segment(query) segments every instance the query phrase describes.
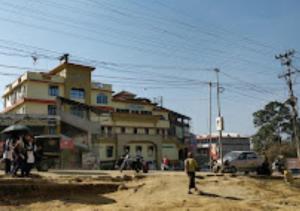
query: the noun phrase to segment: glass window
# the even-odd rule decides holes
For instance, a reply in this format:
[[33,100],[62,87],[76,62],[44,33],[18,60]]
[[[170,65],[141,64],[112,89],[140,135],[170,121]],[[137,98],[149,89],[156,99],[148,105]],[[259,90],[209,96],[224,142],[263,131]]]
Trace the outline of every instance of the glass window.
[[247,159],[256,159],[257,157],[255,153],[248,153],[247,155]]
[[72,88],[70,93],[70,97],[74,99],[84,99],[85,97],[85,93],[84,89]]
[[149,135],[147,134],[149,134],[149,129],[147,128],[145,128],[145,134]]
[[247,154],[245,153],[243,153],[239,155],[238,159],[241,160],[246,160],[247,158]]
[[134,128],[134,134],[137,134],[138,133],[138,129],[136,128]]
[[106,157],[108,158],[112,158],[113,156],[113,151],[114,147],[112,146],[107,146],[106,149]]
[[58,96],[59,94],[59,87],[57,86],[50,85],[52,86],[49,86],[48,92],[49,96]]
[[72,114],[79,117],[83,118],[84,116],[84,110],[80,108],[77,106],[71,106],[71,114]]
[[98,94],[97,96],[97,100],[96,98],[97,101],[97,104],[107,104],[108,102],[108,97],[104,94],[100,93],[102,94]]
[[132,110],[131,113],[135,114],[139,114],[139,111],[137,110]]
[[54,105],[48,105],[48,115],[56,115],[57,111],[56,113],[56,106]]

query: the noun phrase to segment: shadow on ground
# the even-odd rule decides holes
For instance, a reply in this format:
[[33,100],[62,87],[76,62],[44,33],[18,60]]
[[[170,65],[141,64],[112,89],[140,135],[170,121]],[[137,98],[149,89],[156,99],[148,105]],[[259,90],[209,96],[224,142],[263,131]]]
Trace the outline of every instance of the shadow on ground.
[[96,205],[107,204],[115,203],[117,201],[103,196],[102,194],[113,192],[118,190],[119,184],[113,183],[92,184],[76,183],[55,183],[57,182],[41,179],[34,179],[12,178],[6,179],[4,178],[0,180],[0,206],[13,206],[24,205],[39,202],[45,202],[55,200],[59,200],[68,203],[92,204]]
[[211,193],[201,191],[200,190],[198,194],[202,196],[210,197],[215,198],[221,198],[231,200],[235,200],[239,201],[244,199],[241,198],[228,196],[222,196],[217,194]]

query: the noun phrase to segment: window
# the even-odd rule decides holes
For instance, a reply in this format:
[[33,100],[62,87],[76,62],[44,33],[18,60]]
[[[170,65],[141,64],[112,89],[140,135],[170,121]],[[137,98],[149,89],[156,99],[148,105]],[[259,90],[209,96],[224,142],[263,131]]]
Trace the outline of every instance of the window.
[[124,134],[126,133],[126,128],[125,127],[121,127],[121,133]]
[[83,118],[84,116],[84,110],[80,108],[77,106],[71,106],[71,114],[72,114],[79,117]]
[[108,125],[107,130],[108,135],[111,135],[112,133],[112,128],[113,127],[109,126]]
[[101,126],[101,133],[104,134],[105,132],[105,127],[103,126]]
[[147,128],[145,128],[145,134],[149,135],[147,134],[149,134],[149,129]]
[[84,99],[85,97],[85,93],[84,89],[72,88],[70,93],[70,97],[74,99]]
[[121,113],[129,113],[129,109],[116,109],[116,112]]
[[136,128],[134,128],[134,134],[137,134],[138,133],[138,129]]
[[151,115],[153,113],[150,111],[141,111],[141,114],[146,115]]
[[100,93],[102,94],[98,94],[97,96],[97,100],[96,98],[97,101],[97,104],[107,104],[108,102],[108,97],[104,94]]
[[245,153],[241,153],[243,154],[240,154],[238,159],[241,160],[246,160],[247,156],[247,154]]
[[131,113],[135,114],[139,114],[139,111],[137,110],[132,110]]
[[49,134],[56,134],[56,126],[49,126],[48,129]]
[[48,92],[49,96],[58,96],[59,94],[59,87],[57,86],[51,86],[53,85],[49,86]]
[[142,153],[142,146],[136,146],[136,153],[137,155],[141,155]]
[[112,146],[107,146],[106,149],[106,157],[108,158],[112,158],[113,156],[113,151],[114,147]]
[[255,153],[248,153],[247,155],[247,159],[257,159],[257,157]]
[[48,115],[56,115],[57,111],[56,110],[56,106],[54,105],[48,105]]
[[166,118],[162,115],[160,115],[160,120],[166,120]]
[[158,129],[156,129],[156,134],[159,135],[160,134],[160,130]]

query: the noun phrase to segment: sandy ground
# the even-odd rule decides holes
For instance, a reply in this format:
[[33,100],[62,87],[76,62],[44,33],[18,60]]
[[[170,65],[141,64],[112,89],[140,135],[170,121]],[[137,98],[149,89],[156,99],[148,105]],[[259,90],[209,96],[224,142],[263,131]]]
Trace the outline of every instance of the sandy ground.
[[35,174],[33,179],[10,178],[0,175],[0,210],[83,210],[101,211],[104,210],[211,210],[267,210],[300,210],[300,180],[296,180],[294,185],[289,185],[284,182],[282,178],[260,178],[240,175],[236,176],[228,175],[216,175],[200,173],[197,174],[197,185],[201,192],[195,192],[191,195],[187,194],[187,176],[182,172],[153,172],[143,175],[136,175],[129,171],[122,174],[118,172],[106,172],[102,171],[88,172],[79,172],[60,172],[39,174]]

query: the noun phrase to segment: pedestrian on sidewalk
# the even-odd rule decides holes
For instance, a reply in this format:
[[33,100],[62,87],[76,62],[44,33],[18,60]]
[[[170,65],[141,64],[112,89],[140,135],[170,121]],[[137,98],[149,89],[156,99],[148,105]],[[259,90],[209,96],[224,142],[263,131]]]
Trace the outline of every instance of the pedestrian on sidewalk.
[[192,194],[191,189],[194,189],[195,191],[199,191],[198,190],[195,183],[195,173],[198,168],[198,165],[196,161],[193,157],[193,155],[190,151],[188,154],[188,158],[186,159],[184,163],[185,165],[185,171],[187,174],[189,178],[189,183],[188,194]]
[[17,173],[20,168],[21,170],[21,176],[23,177],[25,174],[25,165],[26,159],[25,161],[26,156],[25,155],[24,144],[23,137],[19,137],[14,145],[13,152],[14,166],[12,171],[12,175],[15,176],[17,176]]
[[26,140],[25,143],[26,159],[25,170],[25,175],[27,178],[30,174],[31,169],[34,167],[35,159],[35,154],[34,156],[36,149],[36,145],[35,145],[33,136],[29,134],[28,134],[23,138]]
[[4,145],[3,146],[3,159],[5,163],[5,174],[10,174],[11,172],[12,163],[13,159],[13,150],[12,139],[8,138],[5,141]]

